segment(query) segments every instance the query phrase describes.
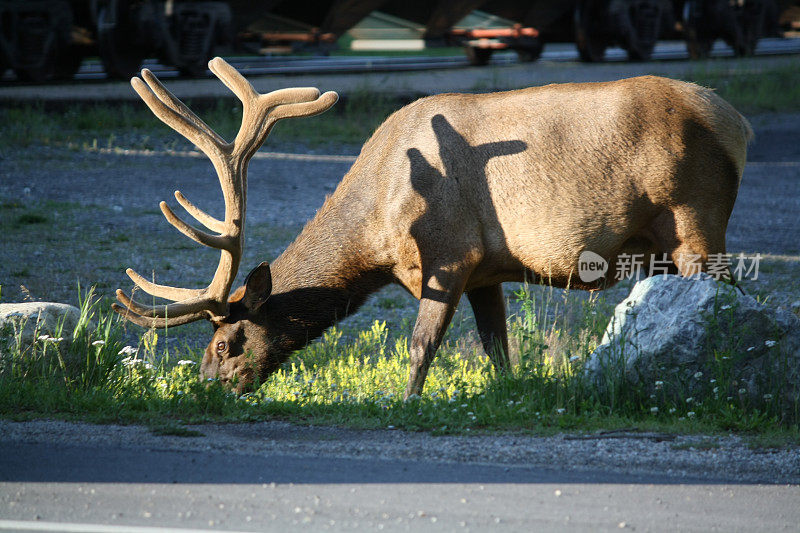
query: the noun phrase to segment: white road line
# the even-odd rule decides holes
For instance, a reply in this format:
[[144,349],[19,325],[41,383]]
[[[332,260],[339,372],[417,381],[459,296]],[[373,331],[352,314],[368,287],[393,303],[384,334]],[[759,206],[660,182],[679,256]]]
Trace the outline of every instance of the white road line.
[[[33,521],[26,521],[4,520],[0,519],[0,530],[23,531],[53,531],[71,533],[165,533],[207,533],[212,530],[202,529],[183,529],[171,527],[158,527],[136,526],[91,524]],[[227,531],[224,533],[245,533],[243,532]]]
[[[254,159],[274,159],[307,161],[328,162],[348,162],[352,163],[356,160],[356,156],[344,155],[304,154],[277,152],[257,152],[251,157]],[[84,148],[85,151],[104,154],[121,155],[154,156],[167,156],[197,158],[207,158],[204,154],[196,150],[180,151],[167,150],[163,151],[116,148]]]
[[[259,151],[253,155],[252,159],[270,159],[325,162],[354,162],[358,156],[346,155],[307,154],[276,152],[263,152]],[[162,150],[164,151],[117,148],[97,148],[85,147],[85,151],[104,154],[121,155],[154,156],[165,156],[195,158],[207,158],[204,154],[195,150],[178,151],[172,150]],[[800,167],[800,161],[756,161],[747,163],[747,167]]]

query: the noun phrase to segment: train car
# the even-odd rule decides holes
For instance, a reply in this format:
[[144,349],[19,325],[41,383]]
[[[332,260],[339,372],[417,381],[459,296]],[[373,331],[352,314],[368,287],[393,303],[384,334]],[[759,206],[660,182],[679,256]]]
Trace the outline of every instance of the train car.
[[231,43],[231,12],[229,3],[222,1],[88,0],[0,0],[0,62],[7,68],[12,68],[19,79],[34,82],[71,78],[79,68],[83,57],[98,54],[109,77],[126,78],[137,72],[144,57],[156,57],[190,75],[206,70],[205,64],[215,49]]
[[[154,57],[188,75],[204,74],[208,58],[249,45],[254,52],[278,45],[286,49],[311,48],[324,52],[336,46],[337,39],[371,12],[380,9],[425,26],[424,39],[429,45],[463,43],[474,64],[486,64],[494,50],[504,48],[516,50],[521,60],[536,60],[545,41],[566,40],[575,41],[583,61],[602,61],[608,46],[621,45],[632,60],[648,60],[658,37],[685,38],[690,55],[695,58],[707,57],[715,40],[724,39],[738,55],[752,54],[760,36],[776,31],[780,14],[798,13],[798,0],[460,0],[94,0],[0,0],[0,76],[10,67],[20,80],[36,82],[72,78],[86,55],[98,55],[109,78],[126,78],[136,73],[145,57]],[[455,27],[460,20],[476,8],[512,21],[506,28]]]

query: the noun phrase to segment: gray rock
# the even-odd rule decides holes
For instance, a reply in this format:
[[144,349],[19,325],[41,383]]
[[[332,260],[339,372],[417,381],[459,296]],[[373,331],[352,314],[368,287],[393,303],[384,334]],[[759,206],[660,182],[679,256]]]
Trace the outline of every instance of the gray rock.
[[685,397],[710,393],[717,386],[716,394],[747,395],[752,399],[761,399],[765,391],[782,391],[789,402],[796,401],[800,392],[800,319],[792,313],[781,308],[767,307],[737,289],[704,274],[698,278],[690,279],[671,275],[646,278],[635,285],[629,296],[617,306],[600,345],[589,357],[584,368],[585,376],[597,386],[604,386],[616,379],[624,379],[627,384],[642,386],[649,394],[666,387],[673,394]]
[[14,344],[18,341],[23,347],[31,344],[40,336],[44,335],[67,338],[71,336],[80,318],[80,309],[67,304],[47,302],[26,302],[24,303],[14,303],[0,304],[0,331],[5,336],[13,336]]

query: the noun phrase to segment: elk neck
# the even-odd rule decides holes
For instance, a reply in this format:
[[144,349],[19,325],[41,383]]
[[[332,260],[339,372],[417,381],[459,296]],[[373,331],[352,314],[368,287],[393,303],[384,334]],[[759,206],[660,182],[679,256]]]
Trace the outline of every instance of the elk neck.
[[378,262],[367,237],[369,233],[367,215],[374,211],[374,197],[350,188],[343,184],[325,203],[296,239],[271,265],[273,289],[266,307],[270,322],[280,324],[289,350],[299,349],[332,325],[358,310],[370,295],[393,280],[390,268]]

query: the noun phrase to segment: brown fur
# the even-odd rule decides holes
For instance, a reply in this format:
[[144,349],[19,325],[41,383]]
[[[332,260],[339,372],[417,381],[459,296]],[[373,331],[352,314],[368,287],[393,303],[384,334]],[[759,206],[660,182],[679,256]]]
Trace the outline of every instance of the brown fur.
[[[507,367],[507,344],[501,282],[529,280],[588,289],[601,288],[614,282],[614,270],[597,283],[582,283],[577,276],[578,255],[589,249],[614,264],[621,253],[698,254],[704,262],[709,254],[725,252],[725,234],[746,159],[746,144],[753,134],[746,120],[712,91],[692,84],[656,77],[641,77],[606,83],[561,84],[485,95],[445,94],[421,99],[392,114],[375,132],[346,176],[298,237],[270,267],[262,265],[251,274],[251,280],[272,278],[272,292],[264,305],[247,307],[247,293],[259,291],[250,283],[230,301],[230,315],[219,323],[202,365],[202,374],[230,380],[237,376],[240,388],[249,384],[257,373],[263,379],[291,354],[338,320],[355,311],[373,291],[390,282],[399,283],[421,302],[411,344],[411,369],[406,395],[421,393],[427,371],[462,293],[466,291],[473,306],[484,347],[499,367]],[[218,353],[218,342],[227,347]]]

